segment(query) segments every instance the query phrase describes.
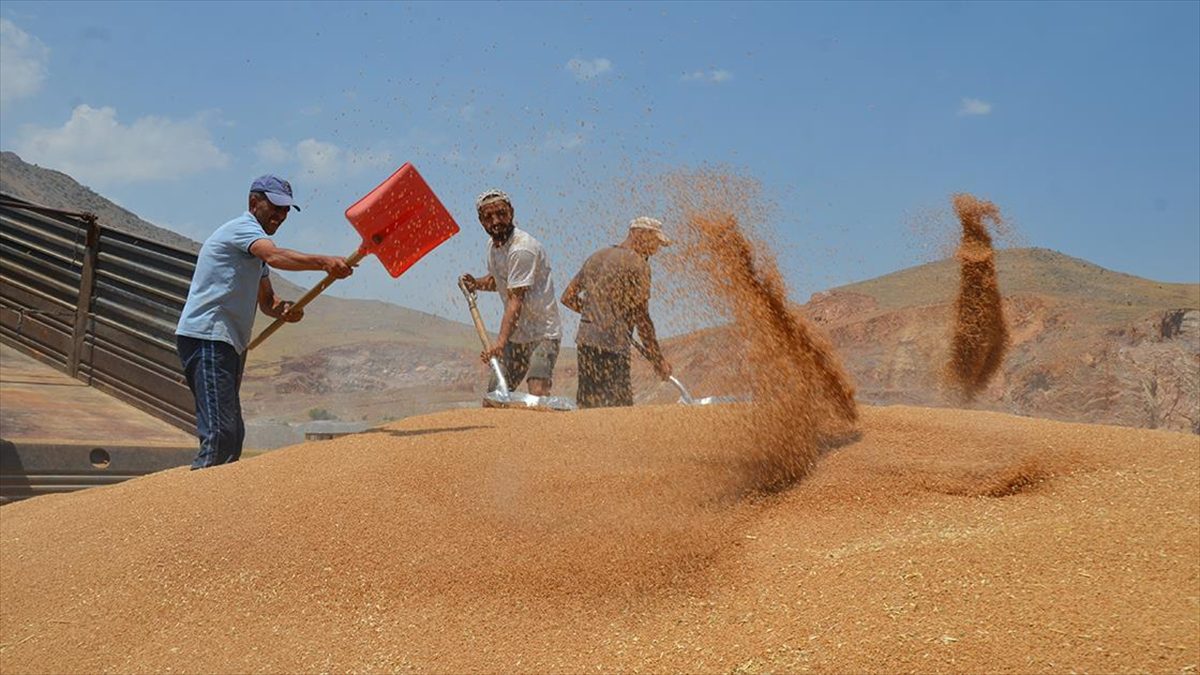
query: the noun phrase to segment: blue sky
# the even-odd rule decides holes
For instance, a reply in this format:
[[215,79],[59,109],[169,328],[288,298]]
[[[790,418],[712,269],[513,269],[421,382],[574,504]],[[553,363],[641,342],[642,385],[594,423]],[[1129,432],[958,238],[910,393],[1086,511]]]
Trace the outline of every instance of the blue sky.
[[798,301],[823,288],[873,277],[927,260],[952,234],[947,221],[930,230],[927,213],[947,210],[951,193],[965,191],[995,201],[1016,226],[1019,244],[1049,247],[1117,270],[1164,281],[1200,281],[1200,3],[786,3],[548,4],[24,3],[3,4],[0,146],[43,166],[60,169],[148,219],[199,240],[241,210],[250,179],[269,170],[291,178],[305,210],[285,223],[276,242],[309,251],[350,254],[358,242],[341,212],[407,160],[417,165],[464,229],[398,281],[371,263],[330,291],[343,296],[380,298],[463,320],[452,279],[463,270],[482,271],[485,241],[471,207],[476,193],[497,186],[513,194],[519,223],[547,244],[560,290],[592,248],[616,240],[619,227],[637,214],[639,176],[714,164],[760,181],[780,262]]

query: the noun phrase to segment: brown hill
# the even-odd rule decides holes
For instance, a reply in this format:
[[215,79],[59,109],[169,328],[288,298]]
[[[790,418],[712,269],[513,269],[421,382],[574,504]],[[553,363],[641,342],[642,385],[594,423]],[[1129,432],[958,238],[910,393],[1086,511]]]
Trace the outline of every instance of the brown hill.
[[[384,302],[320,297],[309,306],[304,321],[284,327],[250,354],[243,386],[243,403],[247,417],[284,421],[306,420],[311,412],[319,411],[343,419],[380,421],[479,402],[486,380],[478,360],[479,342],[472,327],[433,315]],[[260,316],[259,329],[270,321]]]
[[65,173],[24,162],[15,152],[3,151],[0,155],[0,191],[40,205],[65,210],[95,213],[102,225],[152,241],[194,252],[199,250],[200,244],[189,238],[144,220],[79,183]]
[[1200,460],[1192,435],[1034,420],[993,413],[903,407],[863,408],[861,439],[825,454],[807,480],[772,496],[743,492],[749,406],[690,408],[669,406],[556,414],[487,410],[444,412],[338,440],[307,444],[206,471],[171,470],[113,486],[4,506],[0,527],[0,672],[736,672],[1190,672],[1200,659],[1200,500]]
[[[1200,285],[1160,283],[1116,272],[1045,249],[1010,249],[997,252],[999,280],[1013,344],[999,375],[971,406],[1030,416],[1200,433]],[[953,302],[959,272],[955,260],[942,260],[814,295],[799,311],[827,331],[855,380],[860,401],[876,404],[963,405],[947,393],[939,376],[948,358]],[[738,391],[738,358],[721,361],[714,356],[728,350],[721,328],[672,341],[667,352],[702,394]],[[638,371],[643,390],[654,386],[647,369]]]

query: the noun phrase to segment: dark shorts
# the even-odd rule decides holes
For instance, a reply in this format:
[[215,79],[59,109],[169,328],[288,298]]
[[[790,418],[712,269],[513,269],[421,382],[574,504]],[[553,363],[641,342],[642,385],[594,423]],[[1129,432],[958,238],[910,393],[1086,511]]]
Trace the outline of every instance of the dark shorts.
[[[500,362],[510,390],[515,390],[522,381],[527,378],[531,379],[552,380],[554,368],[558,357],[560,342],[556,340],[542,340],[528,343],[507,343]],[[495,391],[497,384],[494,374],[489,380],[488,391]]]
[[633,399],[630,372],[630,356],[628,350],[624,353],[608,351],[580,344],[577,348],[578,376],[577,405],[582,408],[633,406]]

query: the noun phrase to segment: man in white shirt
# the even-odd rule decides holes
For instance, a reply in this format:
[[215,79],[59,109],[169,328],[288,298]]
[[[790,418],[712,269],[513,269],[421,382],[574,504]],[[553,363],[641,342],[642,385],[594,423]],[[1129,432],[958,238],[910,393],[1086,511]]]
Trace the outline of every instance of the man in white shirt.
[[[460,278],[468,290],[497,291],[505,303],[505,310],[496,342],[480,356],[486,362],[494,355],[500,362],[511,390],[523,380],[527,378],[529,394],[549,397],[561,338],[561,324],[549,262],[541,244],[526,232],[515,227],[514,211],[508,196],[500,190],[490,190],[477,197],[476,204],[480,223],[491,239],[487,260],[488,275],[478,279],[467,273]],[[488,390],[494,390],[498,384],[493,377]]]

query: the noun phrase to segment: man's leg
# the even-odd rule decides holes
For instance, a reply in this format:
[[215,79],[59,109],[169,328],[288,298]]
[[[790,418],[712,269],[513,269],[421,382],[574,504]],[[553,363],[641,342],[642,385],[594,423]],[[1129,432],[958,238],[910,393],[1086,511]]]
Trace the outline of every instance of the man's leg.
[[246,431],[240,400],[240,386],[246,362],[247,352],[238,355],[237,370],[233,392],[236,425],[232,450],[227,457],[226,463],[238,461],[242,453]]
[[520,383],[524,381],[529,370],[531,354],[536,343],[516,343],[510,342],[506,347],[504,355],[504,366],[510,389],[515,391]]
[[579,408],[592,408],[604,406],[603,394],[602,390],[603,384],[602,364],[599,359],[601,350],[585,345],[577,345],[577,356],[578,382],[576,401]]
[[577,396],[577,404],[582,408],[626,406],[632,405],[632,392],[629,367],[629,355],[580,345],[577,352],[579,375],[579,386]]
[[241,451],[242,425],[238,392],[240,359],[235,349],[227,343],[179,336],[177,341],[184,372],[196,403],[197,434],[200,442],[199,452],[192,465],[193,470],[238,460]]
[[625,353],[611,352],[606,353],[607,367],[610,373],[610,381],[608,389],[608,394],[611,406],[618,407],[627,407],[633,405],[633,397],[630,367],[630,355],[627,350]]
[[558,340],[542,340],[535,343],[530,343],[533,349],[526,362],[528,369],[528,388],[530,393],[537,396],[547,396],[551,393],[553,382],[553,370],[557,360],[560,344]]
[[199,442],[199,452],[193,463],[193,469],[211,465],[215,455],[215,450],[209,440],[210,434],[209,421],[210,417],[206,403],[209,399],[203,384],[208,380],[200,373],[201,349],[203,341],[185,336],[177,336],[177,349],[188,386],[194,397],[195,409],[196,432]]

